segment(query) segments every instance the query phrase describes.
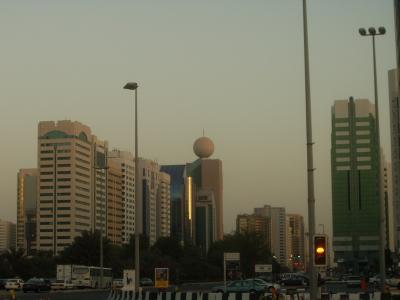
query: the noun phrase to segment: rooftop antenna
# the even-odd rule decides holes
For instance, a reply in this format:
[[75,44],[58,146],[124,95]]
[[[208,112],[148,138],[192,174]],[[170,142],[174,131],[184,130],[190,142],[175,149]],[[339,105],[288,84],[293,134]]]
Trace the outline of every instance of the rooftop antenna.
[[203,127],[203,138],[205,135],[205,131]]

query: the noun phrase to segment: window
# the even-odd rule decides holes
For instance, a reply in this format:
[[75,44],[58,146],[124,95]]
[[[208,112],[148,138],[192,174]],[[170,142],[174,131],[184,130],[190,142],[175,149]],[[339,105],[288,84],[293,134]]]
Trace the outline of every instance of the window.
[[348,140],[336,140],[336,144],[339,145],[349,144],[351,142]]
[[348,157],[337,157],[336,160],[336,162],[349,162],[350,160],[350,158]]
[[371,149],[369,148],[358,148],[355,150],[359,153],[367,153],[371,151]]
[[349,131],[336,131],[336,136],[348,136],[349,135]]
[[357,130],[356,133],[358,135],[369,135],[370,133],[370,131],[368,130]]
[[338,148],[337,150],[336,148],[336,153],[349,153],[350,151],[350,149],[348,148]]
[[356,143],[359,144],[369,144],[370,143],[370,139],[357,139]]
[[340,171],[346,171],[350,170],[350,166],[339,166],[335,168],[337,169],[335,170]]
[[356,126],[369,126],[369,122],[356,122]]
[[371,161],[371,157],[367,156],[363,157],[357,157],[357,161],[361,162],[366,161]]

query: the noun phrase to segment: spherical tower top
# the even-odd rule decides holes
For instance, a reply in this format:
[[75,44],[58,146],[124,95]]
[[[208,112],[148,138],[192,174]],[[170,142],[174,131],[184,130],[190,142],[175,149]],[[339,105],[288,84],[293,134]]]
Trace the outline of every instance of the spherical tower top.
[[204,136],[199,138],[194,142],[193,147],[194,153],[200,158],[207,158],[211,156],[213,154],[214,150],[214,144],[212,140],[209,138]]

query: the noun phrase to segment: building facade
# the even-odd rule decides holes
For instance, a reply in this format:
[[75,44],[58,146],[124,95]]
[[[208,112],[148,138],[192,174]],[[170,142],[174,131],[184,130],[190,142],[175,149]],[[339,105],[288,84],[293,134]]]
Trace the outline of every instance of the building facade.
[[161,167],[161,171],[170,175],[171,185],[171,236],[182,242],[184,241],[184,211],[185,191],[186,165],[165,165]]
[[267,217],[271,219],[271,251],[272,253],[280,264],[287,265],[288,260],[287,255],[287,250],[286,243],[287,239],[286,218],[286,211],[284,207],[273,207],[266,205],[263,207],[253,209],[255,215]]
[[122,178],[121,182],[122,198],[123,219],[122,230],[122,242],[127,245],[134,234],[135,226],[135,197],[134,193],[135,185],[135,172],[134,157],[130,152],[117,150],[115,149],[109,153],[108,158],[109,161],[112,161],[117,164],[121,172]]
[[290,233],[290,237],[288,241],[291,250],[288,256],[290,260],[292,269],[295,270],[304,270],[305,264],[305,239],[304,220],[302,215],[296,214],[287,214],[287,223],[288,229]]
[[254,232],[261,235],[265,241],[268,249],[271,249],[271,220],[269,217],[252,214],[239,214],[236,219],[236,232],[241,234],[246,233]]
[[98,168],[98,160],[107,150],[107,143],[99,140],[92,133],[89,127],[78,122],[73,122],[67,120],[58,122],[48,121],[38,122],[38,178],[37,225],[37,250],[52,251],[55,255],[72,243],[73,239],[84,231],[99,230],[107,215],[105,199],[105,179],[99,174],[103,171]]
[[16,224],[6,221],[0,219],[0,253],[1,253],[10,249],[15,249],[16,247]]
[[332,109],[332,133],[331,138],[332,142],[331,155],[332,191],[333,237],[333,244],[334,258],[338,265],[347,270],[351,269],[355,272],[378,265],[379,235],[379,180],[378,149],[375,118],[375,106],[365,99],[355,100],[351,98],[347,100],[336,100]]
[[33,255],[36,249],[36,216],[38,173],[37,169],[22,169],[18,171],[17,180],[17,230],[16,235],[17,243],[16,245],[18,249],[24,249],[27,255]]

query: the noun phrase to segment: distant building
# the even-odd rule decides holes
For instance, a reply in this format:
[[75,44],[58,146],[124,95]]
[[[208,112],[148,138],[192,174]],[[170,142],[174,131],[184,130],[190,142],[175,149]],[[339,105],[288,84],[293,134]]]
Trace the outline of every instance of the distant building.
[[288,229],[290,233],[290,238],[288,238],[288,243],[290,246],[290,252],[289,257],[291,261],[291,265],[294,270],[304,270],[305,258],[305,240],[304,221],[303,216],[298,214],[287,214],[287,223]]
[[254,214],[248,215],[250,214],[239,214],[236,219],[236,232],[241,233],[248,233],[253,232],[257,233],[261,235],[265,241],[268,249],[271,249],[271,219],[266,216],[262,216]]
[[167,173],[160,172],[160,166],[154,161],[143,159],[139,159],[139,181],[138,192],[141,197],[140,203],[135,204],[135,209],[140,209],[142,218],[140,224],[135,224],[135,231],[136,229],[136,225],[139,231],[149,238],[150,245],[154,244],[159,237],[170,237],[170,177]]
[[122,174],[120,166],[118,163],[112,160],[108,160],[107,167],[108,165],[107,172],[108,172],[107,177],[108,184],[107,189],[107,219],[106,221],[107,227],[106,231],[108,239],[110,240],[112,244],[121,245],[122,243],[122,237],[123,231],[122,229],[124,216],[122,194]]
[[333,243],[334,258],[339,267],[356,272],[364,270],[372,265],[377,266],[380,234],[379,215],[380,208],[378,194],[379,189],[378,164],[378,147],[375,120],[375,106],[365,99],[356,99],[350,98],[350,100],[336,100],[332,109],[332,138],[331,158],[332,184]]
[[183,206],[184,212],[184,231],[185,241],[190,240],[192,241],[203,250],[203,256],[207,252],[210,244],[215,241],[223,239],[223,189],[222,166],[221,160],[207,158],[212,155],[214,148],[213,142],[208,137],[201,137],[195,141],[193,148],[195,153],[200,158],[186,166],[185,193],[185,202]]
[[122,244],[129,244],[130,238],[134,235],[135,223],[135,197],[134,193],[135,177],[135,171],[134,158],[131,153],[126,151],[121,151],[116,149],[108,153],[108,160],[114,162],[121,172],[122,177],[121,184],[122,210],[123,214],[122,233]]
[[254,209],[255,216],[256,215],[267,217],[271,218],[271,247],[272,253],[280,264],[287,265],[287,250],[286,243],[287,239],[286,237],[287,233],[286,224],[286,213],[285,208],[281,207],[273,207],[266,205],[263,207]]
[[100,161],[104,161],[104,157],[107,150],[107,142],[101,141],[92,133],[89,127],[78,122],[73,122],[67,120],[58,122],[48,121],[38,122],[38,173],[39,177],[37,211],[37,250],[52,251],[55,255],[72,243],[73,239],[84,231],[92,231],[102,229],[107,215],[105,199],[105,181],[104,170],[98,169]]
[[163,165],[160,170],[165,173],[170,174],[171,184],[171,236],[182,242],[184,241],[184,212],[185,190],[186,165]]
[[16,247],[16,226],[14,223],[6,221],[0,219],[0,253],[5,251],[9,249],[15,249]]
[[18,171],[17,188],[17,233],[16,231],[17,245],[16,245],[18,249],[24,249],[27,255],[33,255],[36,249],[36,217],[38,174],[37,169],[22,169]]

